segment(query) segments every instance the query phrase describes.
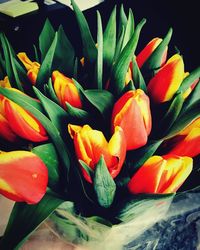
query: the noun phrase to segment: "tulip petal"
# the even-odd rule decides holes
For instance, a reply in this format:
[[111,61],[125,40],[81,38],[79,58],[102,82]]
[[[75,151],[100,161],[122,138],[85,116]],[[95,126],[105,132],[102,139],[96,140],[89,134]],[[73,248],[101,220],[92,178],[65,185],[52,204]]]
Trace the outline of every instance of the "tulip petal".
[[11,142],[14,142],[15,141],[17,137],[16,135],[11,129],[8,122],[4,117],[4,116],[0,114],[0,137],[1,137]]
[[47,169],[45,165],[41,160],[41,159],[34,154],[30,152],[24,151],[14,151],[6,153],[0,153],[0,193],[6,196],[6,197],[15,201],[19,201],[26,202],[30,204],[34,204],[40,201],[45,194],[48,180],[48,173]]
[[128,189],[129,189],[131,193],[156,193],[159,186],[160,180],[166,164],[166,161],[163,161],[163,158],[159,156],[154,156],[150,158],[145,162],[145,163],[136,173],[132,178],[128,184]]
[[11,128],[15,133],[23,138],[36,142],[44,141],[48,139],[48,138],[44,129],[40,123],[40,122],[35,119],[31,114],[26,111],[21,107],[13,102],[7,99],[4,100],[4,104],[6,119],[7,119],[9,123]]
[[150,81],[148,85],[148,92],[154,102],[160,103],[165,102],[170,100],[179,88],[179,87],[181,83],[184,78],[184,65],[182,57],[180,55],[176,54],[177,55],[172,56],[167,62],[156,74]]

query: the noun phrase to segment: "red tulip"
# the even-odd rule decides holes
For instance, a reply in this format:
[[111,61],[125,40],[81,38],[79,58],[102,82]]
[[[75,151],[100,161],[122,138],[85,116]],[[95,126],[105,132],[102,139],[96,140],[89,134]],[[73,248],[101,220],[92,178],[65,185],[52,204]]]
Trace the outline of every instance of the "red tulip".
[[39,157],[34,154],[30,152],[24,151],[14,151],[10,152],[4,152],[0,153],[0,193],[6,197],[12,200],[19,202],[25,202],[29,204],[34,204],[39,202],[45,194],[48,180],[48,173],[47,169],[45,165]]
[[175,154],[181,156],[185,156],[194,157],[200,154],[200,118],[198,118],[189,125],[177,135],[167,141],[165,147],[170,147],[169,153],[171,154]]
[[176,54],[176,55],[172,56],[167,62],[155,75],[150,81],[148,85],[148,93],[154,102],[158,103],[162,103],[171,100],[172,98],[179,88],[184,78],[184,65],[182,57],[180,55]]
[[[93,130],[89,125],[84,125],[83,127],[69,124],[68,127],[69,132],[74,142],[75,151],[78,159],[84,161],[90,168],[94,170],[96,165],[100,159],[101,156],[103,155],[105,161],[109,171],[112,177],[115,178],[119,173],[122,167],[125,158],[126,152],[126,145],[123,131],[120,127],[116,127],[114,133],[108,143],[102,132],[97,130]],[[83,168],[82,169],[83,175],[87,181],[92,182],[91,179]]]
[[34,116],[14,102],[2,96],[1,95],[0,101],[0,105],[1,109],[0,110],[1,115],[4,117],[4,124],[5,126],[9,124],[10,130],[15,134],[25,139],[35,142],[39,142],[44,141],[48,139],[46,132],[44,128],[41,124]]
[[150,157],[131,179],[128,184],[128,188],[130,192],[134,194],[143,193],[154,193],[158,194],[172,193],[176,192],[190,174],[192,170],[193,162],[192,158],[188,157],[181,157],[173,155],[167,155],[163,156],[154,156]]
[[132,90],[125,93],[115,104],[113,109],[112,118],[112,132],[116,126],[120,126],[123,129],[127,143],[127,150],[135,149],[145,145],[147,141],[148,136],[151,130],[151,116],[149,100],[148,96],[140,89]]
[[32,62],[24,52],[19,52],[21,53],[17,53],[19,54],[17,55],[20,60],[23,64],[27,70],[27,75],[29,79],[32,83],[33,84],[37,83],[36,82],[37,76],[40,68],[40,64],[37,62]]
[[58,71],[54,71],[52,75],[52,77],[54,84],[54,89],[57,96],[59,100],[62,107],[66,109],[66,101],[74,107],[78,108],[82,108],[82,105],[79,93],[77,88],[71,79],[65,76],[61,73]]
[[[141,68],[143,65],[151,55],[158,46],[162,41],[162,39],[160,38],[155,38],[153,39],[152,39],[138,55],[137,54],[136,60],[139,68]],[[168,50],[167,46],[162,56],[161,62],[161,66],[165,63],[167,55],[167,48]]]

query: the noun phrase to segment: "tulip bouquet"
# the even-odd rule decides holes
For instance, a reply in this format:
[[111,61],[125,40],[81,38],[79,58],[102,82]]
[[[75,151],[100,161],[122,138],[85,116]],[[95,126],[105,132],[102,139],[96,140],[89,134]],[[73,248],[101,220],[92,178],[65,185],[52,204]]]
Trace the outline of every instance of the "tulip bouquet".
[[[199,85],[200,67],[190,73],[185,72],[183,58],[178,51],[167,52],[172,33],[171,27],[163,39],[154,37],[141,51],[135,53],[141,30],[146,21],[144,18],[135,28],[133,14],[130,9],[127,17],[122,6],[116,23],[116,7],[112,12],[103,32],[101,14],[97,11],[97,39],[93,39],[86,19],[73,0],[72,3],[74,11],[80,30],[82,41],[78,42],[82,49],[82,55],[78,57],[75,49],[69,40],[61,25],[56,32],[50,22],[46,21],[39,37],[39,43],[34,48],[35,59],[30,59],[25,52],[15,53],[4,34],[0,34],[1,47],[0,62],[0,133],[1,140],[0,163],[0,194],[16,202],[13,208],[6,230],[0,241],[0,248],[6,250],[19,248],[33,231],[47,218],[62,234],[70,242],[90,246],[89,242],[95,243],[95,249],[121,249],[124,244],[134,239],[133,232],[137,222],[146,216],[154,224],[158,218],[160,211],[164,211],[176,197],[183,192],[176,193],[183,183],[198,175],[198,156],[200,152],[200,112]],[[189,189],[198,190],[198,182],[193,179]],[[108,238],[113,242],[109,246]],[[185,191],[184,184],[181,191]]]

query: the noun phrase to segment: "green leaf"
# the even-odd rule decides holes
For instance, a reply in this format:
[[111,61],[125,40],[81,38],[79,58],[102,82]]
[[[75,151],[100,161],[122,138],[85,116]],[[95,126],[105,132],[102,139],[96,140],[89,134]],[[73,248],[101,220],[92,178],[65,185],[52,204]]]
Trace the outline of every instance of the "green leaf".
[[184,79],[182,83],[181,84],[180,89],[179,87],[178,92],[185,92],[191,85],[196,79],[200,78],[200,66],[193,71],[185,78]]
[[171,103],[168,110],[167,111],[165,115],[160,122],[159,126],[162,131],[161,132],[162,136],[164,134],[167,134],[167,131],[169,131],[172,125],[173,125],[177,118],[180,113],[181,110],[184,102],[184,99],[182,93],[176,95],[172,102]]
[[171,193],[173,194],[146,194],[130,195],[128,199],[124,200],[119,204],[118,205],[118,211],[116,217],[120,220],[124,222],[129,222],[135,218],[141,217],[142,219],[143,214],[148,211],[148,212],[150,216],[152,215],[152,211],[156,211],[156,209],[160,209],[158,210],[165,209],[162,211],[166,212],[166,209],[168,209],[175,195],[175,194]]
[[73,7],[79,27],[81,34],[82,41],[83,45],[83,55],[86,61],[92,64],[96,62],[97,55],[97,51],[94,40],[93,39],[87,22],[83,14],[77,5],[74,0],[71,0],[72,5]]
[[[26,107],[27,112],[28,111],[35,117],[39,120],[44,127],[51,138],[55,146],[65,168],[62,173],[63,173],[63,177],[64,177],[68,178],[68,174],[70,166],[70,161],[68,152],[67,148],[62,139],[58,130],[50,120],[42,113],[35,107],[30,103],[28,102],[23,98],[18,98],[16,95],[17,93],[10,95],[11,90],[2,88],[0,88],[0,93],[2,94],[16,103],[22,107]],[[67,178],[65,181],[66,181],[67,184]]]
[[50,48],[55,36],[55,32],[54,29],[51,24],[49,20],[50,19],[46,19],[45,23],[39,37],[39,46],[41,54],[41,56],[42,62],[46,56],[46,55]]
[[0,248],[3,250],[19,249],[22,244],[26,238],[45,220],[64,200],[46,194],[43,198],[38,204],[34,205],[30,205],[23,203],[15,203],[15,204],[10,217],[5,233],[0,243]]
[[51,120],[53,124],[58,130],[62,135],[63,129],[64,131],[67,123],[67,116],[66,111],[57,104],[48,98],[40,92],[37,88],[33,87],[34,91],[38,98],[41,102],[41,103]]
[[127,17],[124,10],[123,4],[121,4],[120,11],[119,23],[118,32],[119,32],[118,35],[119,35],[121,34],[123,29],[125,29],[125,28],[127,24]]
[[75,53],[74,49],[66,35],[64,31],[62,26],[60,26],[58,30],[58,35],[56,48],[54,56],[53,61],[52,69],[61,71],[62,73],[70,77],[72,77],[73,73],[75,58]]
[[120,53],[121,53],[123,40],[125,31],[124,27],[123,27],[120,34],[118,39],[116,43],[116,48],[114,58],[114,60],[112,61],[116,62],[119,57]]
[[79,162],[85,171],[87,172],[88,176],[90,176],[91,180],[93,180],[94,174],[94,170],[89,167],[84,161],[80,160],[79,161]]
[[163,40],[153,52],[149,58],[147,60],[142,67],[142,69],[144,68],[149,70],[153,70],[157,69],[161,66],[162,60],[162,56],[165,50],[171,39],[172,33],[173,32],[172,28],[170,28],[167,34]]
[[112,205],[115,195],[116,189],[116,185],[114,181],[109,172],[107,167],[103,156],[101,156],[101,157],[95,168],[94,177],[94,181],[93,179],[94,185],[94,189],[96,193],[98,201],[101,207],[108,208]]
[[98,89],[102,90],[102,84],[103,68],[103,35],[102,22],[100,13],[97,10],[97,23],[98,27],[97,32],[97,41],[98,45],[97,54],[97,70],[96,76],[97,74],[97,85]]
[[90,114],[86,111],[85,110],[74,107],[68,103],[66,101],[67,111],[67,115],[68,115],[70,119],[75,120],[77,120],[82,123],[86,123],[91,119]]
[[49,77],[51,77],[52,65],[54,56],[57,43],[57,33],[55,33],[55,36],[53,41],[42,63],[37,77],[36,83],[36,87],[40,88],[38,89],[43,89],[43,87],[47,82],[48,84]]
[[133,35],[119,56],[118,60],[117,60],[115,66],[114,64],[113,71],[111,77],[111,88],[115,94],[120,95],[120,94],[124,87],[126,73],[127,73],[129,65],[131,61],[135,51],[138,41],[140,33],[141,30],[146,21],[144,18],[137,26]]
[[147,93],[147,91],[146,84],[139,68],[137,63],[135,59],[135,58],[134,56],[132,61],[133,67],[133,79],[134,85],[136,88],[137,90],[137,88],[141,89],[145,92]]
[[[116,43],[116,6],[115,6],[111,14],[105,30],[103,36],[103,56],[104,70],[105,74],[104,78],[107,80],[109,74],[112,67],[114,57],[115,53]],[[109,45],[113,44],[112,45],[112,46]]]
[[27,72],[21,64],[15,57],[14,60],[15,65],[18,75],[19,78],[21,83],[22,83],[25,89],[26,89],[26,87],[32,88],[30,87],[32,87],[32,83],[30,81],[27,76]]
[[133,13],[131,9],[129,9],[129,14],[125,30],[124,38],[123,40],[122,49],[124,48],[132,36],[134,32],[134,18]]
[[35,57],[35,61],[40,62],[38,53],[37,48],[35,44],[33,44],[34,55]]
[[25,95],[21,93],[15,91],[11,91],[13,90],[11,89],[0,87],[0,93],[4,96],[5,96],[9,99],[15,101],[13,102],[19,103],[22,99],[25,102],[30,104],[30,105],[34,107],[38,110],[42,112],[44,112],[43,108],[42,107],[41,103],[40,103],[34,99],[30,97],[27,95]]
[[59,168],[59,162],[58,158],[57,153],[53,144],[51,143],[47,143],[49,144],[45,144],[37,146],[33,148],[32,147],[32,152],[36,154],[36,155],[40,157],[47,167],[48,169],[48,186],[53,189],[57,187],[59,183],[59,175],[61,174]]
[[162,140],[155,141],[151,140],[153,141],[148,141],[148,144],[138,149],[131,151],[129,151],[127,155],[127,159],[129,167],[129,171],[131,176],[143,165],[146,161],[147,160],[152,156],[161,144],[162,142]]
[[91,104],[102,114],[104,118],[106,118],[108,113],[109,113],[113,106],[114,101],[114,97],[113,96],[109,91],[103,90],[97,90],[91,89],[93,90],[87,90],[83,92],[84,95]]
[[17,71],[14,59],[15,57],[15,55],[12,48],[11,47],[5,35],[5,34],[0,33],[0,39],[2,44],[2,48],[4,53],[5,61],[5,66],[6,72],[12,87],[18,88],[19,90],[23,91],[23,88],[20,81]]
[[200,115],[200,100],[199,100],[195,102],[189,107],[189,108],[179,115],[176,121],[170,129],[167,135],[162,139],[167,139],[174,136],[175,135],[183,129],[188,125]]
[[51,78],[49,78],[48,84],[45,85],[45,92],[46,90],[45,94],[46,92],[55,103],[59,104],[59,101],[56,95],[53,87]]

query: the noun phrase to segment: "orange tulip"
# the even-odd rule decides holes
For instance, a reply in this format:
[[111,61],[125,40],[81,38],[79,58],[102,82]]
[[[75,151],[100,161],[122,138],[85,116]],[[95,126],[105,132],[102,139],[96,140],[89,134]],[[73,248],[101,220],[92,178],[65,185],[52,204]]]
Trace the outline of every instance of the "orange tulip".
[[[138,55],[137,54],[136,60],[139,68],[141,68],[143,65],[151,55],[158,46],[162,41],[162,39],[160,38],[155,38],[153,39],[152,39]],[[167,46],[163,54],[161,61],[161,66],[165,63],[167,55],[167,48],[168,50]]]
[[72,79],[68,78],[58,71],[54,71],[52,75],[52,77],[54,85],[54,89],[57,96],[60,102],[61,106],[65,109],[66,109],[66,102],[77,108],[82,108],[82,105],[78,90],[74,83],[73,83]]
[[10,82],[8,78],[8,76],[4,76],[6,77],[2,80],[0,80],[0,87],[7,88],[11,88]]
[[[125,158],[126,152],[126,145],[123,131],[120,127],[116,127],[114,133],[108,143],[102,132],[97,130],[93,130],[89,125],[84,125],[83,127],[75,125],[69,124],[68,126],[68,130],[74,142],[75,151],[78,159],[84,161],[90,168],[94,170],[96,165],[100,159],[101,156],[103,155],[105,161],[109,171],[112,177],[115,178],[119,173],[122,167]],[[82,168],[83,175],[88,182],[92,182],[91,178],[88,175],[84,169]]]
[[[15,134],[25,139],[35,142],[41,142],[47,140],[48,138],[45,130],[39,121],[31,114],[23,108],[19,106],[19,105],[8,99],[3,96],[1,96],[0,101],[0,113],[2,117],[1,118],[1,123],[5,130],[7,130],[8,135],[8,139],[5,134],[4,136],[5,137],[9,140],[12,140],[13,136],[13,134]],[[12,134],[11,132],[12,129]]]
[[114,127],[119,126],[123,129],[127,143],[127,150],[135,149],[145,145],[147,141],[147,138],[150,133],[151,129],[151,116],[149,100],[148,96],[140,89],[135,90],[131,90],[125,93],[115,104],[113,109],[112,118],[112,132],[116,128]]
[[19,54],[17,55],[20,60],[23,64],[27,70],[27,75],[29,79],[32,83],[33,84],[37,83],[36,82],[37,76],[40,68],[40,64],[37,62],[32,62],[24,52],[19,52],[21,53],[17,53]]
[[141,193],[152,193],[161,194],[172,193],[176,192],[190,174],[192,170],[193,162],[192,158],[188,157],[181,157],[173,155],[167,155],[163,156],[154,156],[150,157],[131,179],[128,184],[128,188],[130,192],[134,194]]
[[170,147],[169,153],[171,154],[175,154],[181,156],[185,156],[194,157],[200,154],[200,118],[198,118],[189,125],[178,134],[174,137],[168,140],[166,143],[165,147]]
[[184,78],[184,65],[182,57],[180,55],[176,54],[176,55],[172,56],[167,62],[155,75],[150,81],[148,85],[148,92],[153,101],[157,103],[162,103],[171,100],[174,94],[176,93]]
[[30,152],[24,151],[14,151],[10,152],[0,152],[0,194],[1,194],[10,199],[19,202],[25,202],[29,204],[34,204],[39,202],[45,194],[48,181],[48,171],[45,165],[39,157],[34,154]]

